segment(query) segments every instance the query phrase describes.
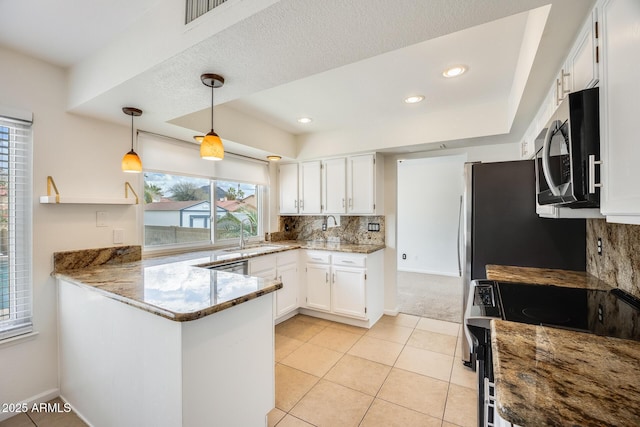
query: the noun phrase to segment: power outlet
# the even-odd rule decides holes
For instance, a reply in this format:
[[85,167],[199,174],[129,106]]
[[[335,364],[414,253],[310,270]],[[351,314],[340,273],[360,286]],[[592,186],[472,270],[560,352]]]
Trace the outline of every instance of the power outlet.
[[327,225],[328,224],[324,223],[322,225],[322,231],[326,231],[327,229]]
[[402,255],[402,259],[405,260],[407,259],[407,256],[404,252]]
[[113,243],[116,244],[123,244],[124,242],[124,229],[115,229],[114,227],[113,232]]
[[368,223],[368,231],[377,232],[381,231],[380,230],[380,224],[378,223]]
[[599,238],[597,240],[597,251],[598,255],[602,256],[603,246],[602,240],[603,239]]

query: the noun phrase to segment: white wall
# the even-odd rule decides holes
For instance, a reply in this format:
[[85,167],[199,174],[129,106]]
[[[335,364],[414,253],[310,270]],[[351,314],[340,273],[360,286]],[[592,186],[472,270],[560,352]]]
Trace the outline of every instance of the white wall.
[[[55,251],[112,246],[112,228],[124,229],[125,244],[139,244],[136,223],[138,212],[135,206],[75,205],[40,205],[37,197],[46,193],[46,175],[53,176],[62,195],[87,195],[111,197],[124,197],[124,183],[127,179],[138,190],[140,176],[120,172],[120,161],[125,152],[129,150],[130,138],[129,128],[89,119],[66,113],[67,99],[67,78],[65,70],[0,47],[0,76],[1,86],[0,103],[10,107],[34,112],[33,137],[34,146],[33,261],[33,290],[34,330],[39,334],[29,339],[0,344],[0,376],[2,383],[0,390],[0,402],[18,402],[40,397],[44,399],[57,395],[58,382],[56,288],[55,281],[50,276],[52,269],[52,255]],[[96,211],[106,211],[108,216],[109,227],[96,227]],[[0,420],[6,417],[11,414],[0,414]]]
[[399,253],[397,263],[399,271],[455,276],[459,276],[460,270],[458,248],[461,201],[464,188],[464,164],[466,160],[466,154],[461,155],[402,160],[398,161],[397,187],[398,207],[397,241]]

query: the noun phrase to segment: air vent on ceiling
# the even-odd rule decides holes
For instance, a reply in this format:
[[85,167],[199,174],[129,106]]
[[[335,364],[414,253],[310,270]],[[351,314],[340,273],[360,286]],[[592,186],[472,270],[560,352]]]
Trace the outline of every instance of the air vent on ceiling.
[[226,2],[228,0],[186,0],[186,15],[185,24],[187,24],[204,14]]

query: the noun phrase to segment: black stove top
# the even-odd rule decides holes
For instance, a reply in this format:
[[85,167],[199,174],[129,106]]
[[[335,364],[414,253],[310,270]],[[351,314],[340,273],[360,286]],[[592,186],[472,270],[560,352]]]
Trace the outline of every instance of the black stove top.
[[603,290],[572,288],[544,285],[537,285],[518,283],[505,283],[495,282],[500,307],[503,319],[523,323],[544,325],[593,333],[601,335],[640,341],[640,300],[619,289]]

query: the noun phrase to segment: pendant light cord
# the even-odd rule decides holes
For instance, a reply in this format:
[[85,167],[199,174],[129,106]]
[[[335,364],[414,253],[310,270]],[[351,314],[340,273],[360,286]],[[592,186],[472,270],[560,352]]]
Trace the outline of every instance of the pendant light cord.
[[134,134],[133,123],[133,119],[134,115],[132,113],[131,116],[131,151],[135,150],[134,149]]
[[212,80],[211,85],[211,130],[213,133],[214,125],[214,111],[213,113],[214,105],[214,83]]

